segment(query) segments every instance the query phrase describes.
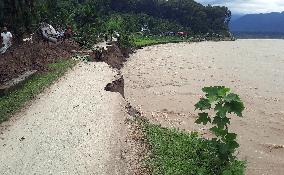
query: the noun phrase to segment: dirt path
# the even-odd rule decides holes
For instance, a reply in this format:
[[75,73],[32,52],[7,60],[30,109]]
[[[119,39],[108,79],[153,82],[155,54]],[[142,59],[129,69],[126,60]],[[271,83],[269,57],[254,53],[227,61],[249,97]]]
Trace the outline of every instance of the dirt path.
[[1,174],[9,175],[51,174],[96,174],[100,175],[107,174],[124,174],[124,168],[123,163],[120,158],[120,148],[121,144],[124,140],[123,135],[123,124],[125,119],[123,110],[124,102],[120,94],[116,93],[106,92],[104,88],[106,84],[113,81],[117,73],[105,63],[81,63],[44,93],[39,96],[31,105],[14,117],[14,121],[5,124],[7,129],[2,129],[2,133],[0,136],[0,170]]
[[232,91],[240,94],[246,105],[245,118],[241,119],[233,119],[231,128],[239,135],[239,141],[241,145],[239,157],[248,161],[247,175],[278,175],[283,174],[284,170],[284,53],[284,40],[239,40],[235,42],[207,42],[187,44],[183,43],[147,47],[142,50],[138,50],[129,60],[123,70],[125,82],[125,96],[132,105],[139,108],[153,121],[168,127],[177,127],[189,131],[196,130],[208,134],[207,128],[203,128],[194,124],[195,118],[194,105],[202,95],[201,89],[205,86],[224,85],[230,87]]

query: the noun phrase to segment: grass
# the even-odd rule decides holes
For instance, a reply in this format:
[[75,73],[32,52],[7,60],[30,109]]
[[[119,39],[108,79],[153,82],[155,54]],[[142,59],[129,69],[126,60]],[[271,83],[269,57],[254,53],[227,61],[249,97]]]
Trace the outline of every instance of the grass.
[[171,43],[186,42],[191,40],[187,38],[184,38],[176,36],[150,36],[134,35],[133,39],[134,41],[134,45],[137,47],[143,47],[153,45],[162,44]]
[[138,34],[133,34],[132,37],[132,41],[135,47],[142,47],[160,44],[172,43],[187,42],[198,42],[206,40],[211,41],[224,41],[230,40],[230,38],[208,37],[204,36],[196,35],[189,37],[185,37],[185,38],[178,36],[152,36],[145,36]]
[[169,129],[165,128],[145,122],[144,124],[145,131],[144,131],[151,148],[151,155],[148,161],[150,167],[153,171],[153,175],[222,175],[241,175],[245,174],[245,162],[237,160],[230,162],[226,165],[221,165],[216,146],[212,141],[204,139],[198,137],[197,133],[191,133],[191,134],[179,131],[175,129]]
[[2,97],[0,97],[0,123],[1,123],[7,120],[16,112],[20,109],[29,101],[44,90],[47,87],[60,77],[70,68],[75,65],[75,61],[71,60],[61,60],[57,62],[49,65],[49,72],[41,74],[37,74],[35,75],[21,86],[20,88]]

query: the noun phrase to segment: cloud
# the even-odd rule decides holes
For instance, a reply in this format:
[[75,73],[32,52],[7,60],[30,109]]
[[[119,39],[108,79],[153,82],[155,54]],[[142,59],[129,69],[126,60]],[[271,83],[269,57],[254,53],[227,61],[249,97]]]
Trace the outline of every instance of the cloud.
[[254,13],[261,13],[276,12],[280,12],[284,11],[284,0],[195,0],[205,5],[209,4],[213,5],[217,5],[226,6],[234,13],[241,13],[245,14]]

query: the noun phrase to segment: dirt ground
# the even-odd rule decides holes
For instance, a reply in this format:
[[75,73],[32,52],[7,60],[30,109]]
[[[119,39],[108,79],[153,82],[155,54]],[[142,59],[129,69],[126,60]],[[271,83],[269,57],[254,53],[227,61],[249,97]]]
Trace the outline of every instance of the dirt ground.
[[14,78],[29,70],[37,70],[40,72],[45,71],[48,69],[47,65],[54,62],[59,59],[68,59],[72,56],[71,50],[79,50],[79,45],[71,40],[56,44],[49,44],[45,42],[36,39],[33,43],[27,42],[28,43],[17,44],[13,45],[4,55],[0,55],[0,84],[1,84]]
[[112,69],[105,63],[79,63],[75,68],[53,85],[45,92],[37,97],[31,104],[21,111],[8,122],[2,124],[2,133],[0,136],[0,173],[6,175],[19,174],[23,175],[38,174],[118,174],[124,175],[126,171],[124,163],[121,157],[122,146],[125,140],[124,133],[125,128],[124,124],[126,117],[124,100],[119,93],[108,92],[104,90],[105,86],[116,79],[117,71]]
[[101,61],[105,62],[113,68],[120,70],[123,66],[125,61],[126,62],[127,61],[126,58],[129,54],[129,52],[123,50],[115,43],[113,43],[112,46],[108,47],[107,46],[107,50],[103,52]]
[[284,53],[284,40],[238,40],[234,42],[210,42],[169,44],[157,46],[147,47],[132,55],[122,70],[125,82],[125,97],[135,108],[139,108],[142,113],[152,121],[167,127],[174,127],[190,131],[197,131],[201,133],[205,136],[210,135],[208,128],[194,124],[196,117],[196,111],[194,111],[194,105],[203,94],[201,90],[204,86],[224,85],[231,88],[233,92],[238,93],[245,103],[246,109],[244,114],[245,118],[237,118],[233,116],[231,129],[238,134],[238,138],[240,145],[238,152],[238,157],[248,161],[247,175],[278,175],[283,174],[284,170]]

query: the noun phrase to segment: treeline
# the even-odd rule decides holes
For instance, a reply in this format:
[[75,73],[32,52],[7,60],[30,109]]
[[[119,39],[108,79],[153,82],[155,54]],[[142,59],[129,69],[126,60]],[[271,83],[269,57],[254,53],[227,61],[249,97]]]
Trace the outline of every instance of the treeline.
[[25,33],[29,33],[36,29],[39,23],[44,21],[59,26],[64,27],[70,24],[76,32],[80,33],[80,37],[88,36],[92,35],[96,36],[110,29],[114,29],[125,33],[130,32],[135,32],[140,31],[142,26],[147,26],[152,34],[170,31],[185,31],[193,34],[216,33],[226,35],[228,32],[228,24],[231,17],[231,12],[225,7],[220,7],[204,6],[192,0],[2,0],[0,3],[0,26],[7,26],[20,37]]
[[110,4],[112,9],[116,11],[125,12],[144,13],[155,17],[165,19],[176,22],[183,26],[192,30],[192,32],[200,34],[205,33],[221,33],[228,30],[228,24],[231,18],[231,13],[227,7],[220,7],[204,6],[192,0],[124,0],[120,1],[112,0]]

